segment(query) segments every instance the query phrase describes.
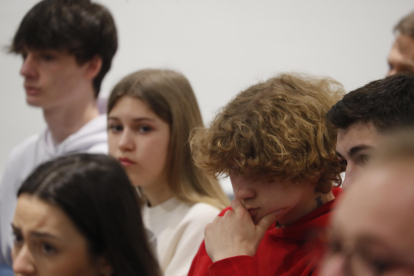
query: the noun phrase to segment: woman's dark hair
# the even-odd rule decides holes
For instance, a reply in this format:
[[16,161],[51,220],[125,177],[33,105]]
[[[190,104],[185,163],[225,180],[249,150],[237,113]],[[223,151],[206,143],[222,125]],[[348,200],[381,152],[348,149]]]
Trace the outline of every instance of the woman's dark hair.
[[25,194],[35,196],[46,202],[62,209],[86,239],[91,256],[104,256],[110,264],[115,276],[152,275],[159,275],[158,265],[150,249],[143,224],[136,193],[124,170],[116,160],[106,155],[76,154],[59,158],[40,165],[25,181],[18,192],[18,196]]

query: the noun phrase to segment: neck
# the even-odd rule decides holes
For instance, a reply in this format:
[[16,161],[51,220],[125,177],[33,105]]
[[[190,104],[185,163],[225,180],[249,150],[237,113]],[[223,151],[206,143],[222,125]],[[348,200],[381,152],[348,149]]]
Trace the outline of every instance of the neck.
[[167,183],[168,182],[165,182],[156,184],[152,183],[151,185],[145,186],[141,186],[141,188],[143,192],[148,200],[151,207],[157,206],[158,205],[166,201],[174,196],[172,192]]
[[288,216],[283,216],[287,219],[279,221],[281,227],[285,227],[297,221],[303,217],[321,207],[325,204],[335,199],[334,195],[331,191],[325,194],[319,192],[309,191],[308,196],[304,199],[300,205],[290,211]]
[[58,144],[65,140],[67,137],[75,133],[87,123],[98,116],[99,114],[95,98],[90,100],[82,101],[77,101],[76,103],[68,104],[61,106],[49,109],[43,109],[44,117],[52,136],[52,138],[55,144]]

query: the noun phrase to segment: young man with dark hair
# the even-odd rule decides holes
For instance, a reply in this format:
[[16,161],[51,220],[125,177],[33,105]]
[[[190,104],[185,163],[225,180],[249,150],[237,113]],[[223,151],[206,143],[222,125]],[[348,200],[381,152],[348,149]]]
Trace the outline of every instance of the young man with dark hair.
[[374,81],[345,95],[343,99],[336,103],[327,114],[327,120],[331,123],[338,129],[336,150],[339,160],[343,165],[346,173],[344,181],[342,185],[345,189],[357,179],[360,172],[364,170],[366,164],[377,147],[379,142],[390,132],[396,129],[414,128],[414,75],[409,73],[400,73],[380,80]]
[[413,132],[394,134],[382,144],[364,173],[355,182],[342,199],[332,220],[332,230],[329,236],[330,240],[327,252],[319,275],[325,276],[374,275],[414,275],[414,217],[412,213],[414,206],[414,137]]
[[24,87],[26,94],[26,100],[29,105],[42,108],[47,127],[43,133],[30,137],[14,149],[10,155],[0,187],[0,264],[11,264],[10,249],[12,241],[10,224],[16,203],[16,193],[22,182],[31,171],[40,164],[59,156],[80,152],[107,153],[106,115],[100,115],[96,103],[103,78],[110,68],[112,59],[117,49],[117,33],[113,18],[106,8],[89,0],[45,0],[36,4],[24,17],[12,41],[10,52],[22,55],[23,61],[20,73],[24,78]]
[[405,17],[401,19],[394,29],[397,36],[388,57],[389,71],[387,75],[391,75],[400,72],[409,72],[414,73],[414,11]]

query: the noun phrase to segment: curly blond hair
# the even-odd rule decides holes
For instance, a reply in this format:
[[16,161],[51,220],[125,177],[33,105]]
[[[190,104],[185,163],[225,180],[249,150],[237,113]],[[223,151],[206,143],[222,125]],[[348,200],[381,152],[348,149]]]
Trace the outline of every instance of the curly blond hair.
[[340,83],[331,78],[289,73],[285,73],[255,85],[240,93],[217,114],[207,129],[200,128],[193,131],[191,141],[191,149],[196,166],[211,175],[220,176],[228,176],[236,162],[240,173],[249,178],[271,179],[280,178],[298,183],[308,181],[315,182],[316,190],[325,193],[330,192],[333,183],[340,184],[340,166],[335,152],[336,144],[336,132],[334,128],[325,124],[325,117],[327,112],[346,93]]

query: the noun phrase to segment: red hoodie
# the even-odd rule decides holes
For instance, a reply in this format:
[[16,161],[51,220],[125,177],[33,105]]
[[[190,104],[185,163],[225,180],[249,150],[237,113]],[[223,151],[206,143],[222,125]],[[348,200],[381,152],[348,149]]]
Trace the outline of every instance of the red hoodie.
[[[284,228],[276,228],[275,224],[271,225],[265,234],[254,257],[244,255],[227,258],[213,263],[207,254],[204,241],[201,245],[193,261],[188,276],[218,275],[233,276],[239,275],[260,276],[276,275],[293,276],[307,276],[314,275],[315,265],[313,261],[321,252],[321,247],[310,237],[315,237],[316,232],[327,227],[335,200],[332,200],[288,227]],[[336,187],[332,192],[336,198],[342,190]],[[231,207],[229,207],[220,212],[221,217]]]

